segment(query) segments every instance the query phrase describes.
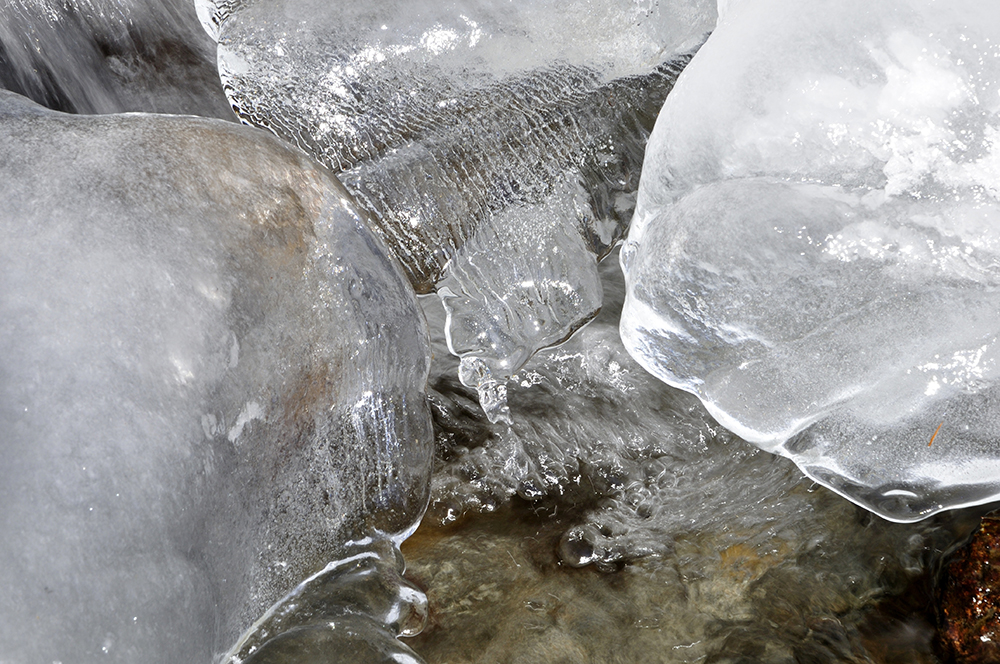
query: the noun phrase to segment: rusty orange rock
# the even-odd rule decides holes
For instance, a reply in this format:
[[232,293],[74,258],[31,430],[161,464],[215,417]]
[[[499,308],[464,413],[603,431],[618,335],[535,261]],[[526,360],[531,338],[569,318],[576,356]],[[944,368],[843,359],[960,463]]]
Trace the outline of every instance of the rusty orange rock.
[[967,546],[955,552],[943,573],[938,593],[939,637],[942,650],[963,664],[986,664],[1000,662],[1000,515],[987,515]]

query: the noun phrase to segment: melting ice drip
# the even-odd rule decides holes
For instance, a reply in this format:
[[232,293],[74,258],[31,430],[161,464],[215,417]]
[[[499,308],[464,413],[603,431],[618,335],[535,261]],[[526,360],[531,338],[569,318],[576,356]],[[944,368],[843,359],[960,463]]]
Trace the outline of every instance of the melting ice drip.
[[[437,291],[448,313],[447,328],[450,350],[461,357],[460,379],[477,390],[490,420],[507,419],[506,382],[536,350],[562,342],[599,311],[601,293],[596,264],[622,236],[631,215],[646,139],[660,106],[691,53],[661,61],[667,49],[705,31],[710,25],[676,21],[664,10],[641,10],[616,3],[556,5],[544,2],[513,8],[507,3],[455,3],[445,8],[378,1],[364,10],[348,7],[316,7],[307,1],[268,1],[201,5],[201,15],[219,42],[219,68],[233,107],[245,122],[266,128],[301,147],[336,172],[373,218],[376,230],[399,260],[419,293]],[[569,35],[574,21],[606,23],[591,43],[545,38],[546,22],[562,12],[560,27]]]

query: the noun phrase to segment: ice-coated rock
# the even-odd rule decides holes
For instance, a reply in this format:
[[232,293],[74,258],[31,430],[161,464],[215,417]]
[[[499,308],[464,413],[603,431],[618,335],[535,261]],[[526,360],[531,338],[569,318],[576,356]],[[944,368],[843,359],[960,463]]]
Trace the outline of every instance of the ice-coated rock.
[[199,5],[207,29],[217,37],[220,74],[234,108],[245,122],[269,129],[307,151],[336,172],[372,216],[376,228],[420,292],[438,291],[448,308],[450,349],[462,357],[461,380],[479,388],[481,401],[492,418],[504,417],[506,380],[536,350],[565,340],[601,307],[596,262],[618,241],[631,215],[645,141],[659,107],[689,56],[671,57],[677,48],[694,46],[715,21],[715,3],[692,0],[664,3],[637,3],[623,0],[509,2],[496,0],[342,3],[295,0],[206,1]]
[[886,518],[917,520],[942,509],[984,502],[1000,497],[1000,384],[997,366],[1000,290],[1000,8],[989,3],[912,0],[797,3],[780,0],[733,1],[666,103],[649,143],[634,221],[622,257],[629,292],[620,330],[630,351],[652,374],[698,395],[721,424],[765,449],[791,457],[810,476]]
[[[0,99],[0,526],[0,657],[6,662],[210,662],[256,620],[233,653],[257,663],[301,641],[305,652],[350,638],[351,629],[330,633],[337,622],[359,623],[400,658],[410,651],[391,638],[394,631],[413,632],[423,605],[419,593],[400,581],[396,545],[416,524],[427,503],[432,437],[424,390],[429,361],[425,324],[408,281],[367,227],[349,195],[331,174],[263,132],[219,121],[147,115],[70,116],[50,111],[5,91]],[[280,631],[286,633],[270,647],[263,643]]]
[[192,0],[5,0],[0,9],[0,88],[14,91],[56,110],[86,114],[136,111],[191,114],[235,120],[217,77],[213,44],[200,27]]

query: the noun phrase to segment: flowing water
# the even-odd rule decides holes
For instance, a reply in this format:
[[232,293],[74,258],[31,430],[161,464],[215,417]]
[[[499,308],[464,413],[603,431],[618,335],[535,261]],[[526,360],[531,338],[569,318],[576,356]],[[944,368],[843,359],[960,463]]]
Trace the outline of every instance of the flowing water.
[[[9,462],[0,476],[0,555],[9,592],[0,603],[0,664],[46,661],[134,661],[143,644],[186,658],[257,662],[321,662],[333,651],[350,661],[565,663],[700,662],[936,664],[933,590],[943,558],[967,537],[988,506],[945,512],[914,524],[889,523],[803,476],[793,462],[762,451],[721,427],[695,396],[660,383],[632,358],[618,335],[626,289],[616,251],[594,268],[596,317],[562,344],[539,352],[516,371],[506,389],[507,421],[484,414],[474,381],[459,381],[460,359],[449,351],[447,311],[436,296],[419,299],[432,337],[427,395],[433,422],[434,465],[427,488],[428,434],[420,389],[383,397],[376,388],[405,358],[415,376],[425,370],[420,316],[397,267],[386,268],[383,244],[353,220],[365,219],[338,185],[275,140],[225,123],[126,116],[75,124],[5,97],[4,125],[13,137],[5,153],[44,164],[5,180],[19,214],[0,213],[4,233],[24,219],[46,219],[47,178],[71,184],[72,196],[59,202],[85,235],[110,208],[159,228],[79,242],[61,238],[55,255],[29,243],[46,268],[31,268],[22,250],[0,265],[0,306],[18,326],[65,306],[91,321],[102,287],[155,322],[113,325],[106,370],[122,376],[137,372],[113,345],[199,339],[212,349],[186,365],[171,354],[167,375],[185,384],[204,362],[232,381],[197,386],[219,411],[199,412],[194,439],[213,441],[189,454],[147,419],[113,425],[147,444],[99,441],[80,452],[68,438],[42,441],[23,454],[16,444],[33,439],[14,397],[34,406],[15,359],[0,364],[0,417],[14,423],[0,438]],[[214,46],[187,2],[0,0],[0,85],[55,109],[81,114],[178,113],[235,120],[216,73]],[[588,261],[610,251],[631,212],[636,141],[644,142],[650,118],[620,114],[641,95],[636,86],[662,75],[655,58],[645,74],[525,65],[523,79],[505,74],[464,98],[461,117],[496,121],[497,109],[476,110],[501,90],[530,120],[533,100],[517,90],[560,91],[575,80],[584,90],[565,128],[599,107],[632,123],[625,138],[610,133],[608,154],[581,148],[584,178],[573,160],[557,164],[574,174],[533,173],[539,210],[578,221],[577,210],[544,199],[584,202],[615,217],[608,233],[592,218]],[[185,319],[147,295],[179,284],[192,294],[185,307],[222,306],[224,289],[249,283],[233,306],[238,324]],[[140,248],[154,269],[113,280],[91,254],[64,261],[63,254],[85,246]],[[65,324],[18,337],[14,324],[0,321],[0,337],[57,354]],[[427,146],[407,144],[427,165],[464,153],[438,122]],[[339,403],[335,419],[362,442],[341,453],[322,443],[321,414]],[[191,241],[210,228],[237,228],[258,217],[302,233],[232,231],[219,246]],[[74,384],[50,396],[54,403],[87,402],[94,369],[69,361]],[[106,156],[130,160],[132,187],[102,186],[99,167]],[[183,421],[189,403],[159,386],[147,410]],[[359,328],[296,351],[323,319]],[[484,150],[502,155],[524,147],[505,132],[477,133]],[[523,214],[521,193],[503,187],[486,192],[508,216]],[[314,263],[340,242],[354,242],[350,265]],[[390,292],[397,330],[364,307]],[[103,430],[116,412],[92,410],[72,426]],[[289,265],[302,265],[312,302],[287,285]],[[412,530],[428,490],[430,503],[420,527],[402,544],[406,580],[394,544]],[[356,504],[321,488],[360,480]],[[483,181],[498,168],[459,162],[449,165]],[[142,498],[126,504],[102,493],[107,486],[126,487]],[[243,399],[245,386],[273,385],[275,398]],[[706,16],[698,3],[677,3],[693,24]],[[363,192],[365,167],[361,160],[345,176]],[[60,153],[60,131],[87,144]],[[88,504],[99,507],[98,522],[83,521]],[[220,214],[217,190],[229,191],[228,208]],[[98,470],[76,467],[83,457],[100,462]],[[376,276],[392,286],[366,293]],[[107,525],[102,546],[90,522]],[[384,479],[414,477],[402,490]],[[91,336],[106,343],[96,317]],[[56,148],[18,152],[28,143]],[[337,386],[358,381],[357,395]],[[556,102],[534,99],[551,114]]]
[[[763,452],[720,428],[693,397],[657,382],[630,359],[616,333],[625,288],[616,262],[601,265],[606,304],[599,317],[566,344],[537,355],[510,390],[512,426],[491,425],[475,407],[474,394],[453,378],[454,359],[443,353],[443,338],[431,339],[436,349],[431,381],[438,451],[430,508],[419,531],[403,545],[410,579],[428,592],[429,627],[409,643],[431,662],[935,662],[932,584],[943,555],[971,532],[984,508],[948,513],[914,524],[890,524],[802,476],[792,462]],[[428,299],[425,304],[432,326],[438,303]]]

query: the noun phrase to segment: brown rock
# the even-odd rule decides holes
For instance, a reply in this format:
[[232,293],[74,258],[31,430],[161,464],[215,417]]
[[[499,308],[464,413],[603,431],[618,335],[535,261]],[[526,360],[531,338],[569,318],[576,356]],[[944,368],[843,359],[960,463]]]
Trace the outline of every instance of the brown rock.
[[939,637],[942,650],[957,661],[967,664],[984,664],[1000,662],[1000,573],[1000,515],[985,516],[968,545],[954,553],[944,571],[938,593],[938,605],[940,633]]

